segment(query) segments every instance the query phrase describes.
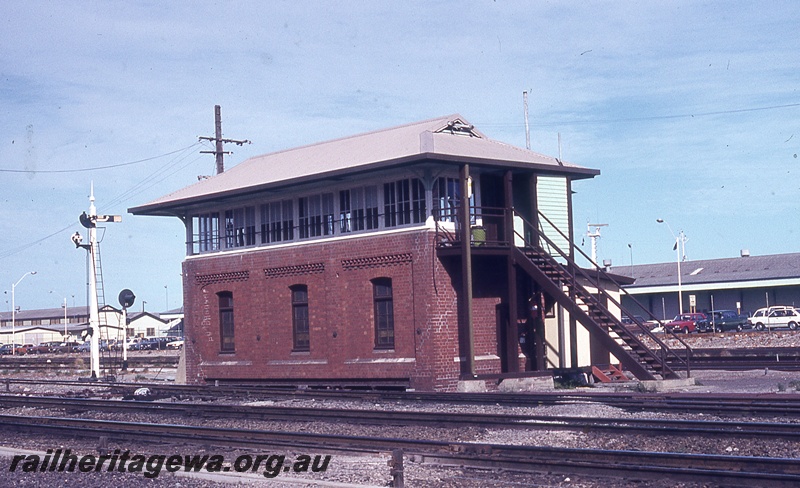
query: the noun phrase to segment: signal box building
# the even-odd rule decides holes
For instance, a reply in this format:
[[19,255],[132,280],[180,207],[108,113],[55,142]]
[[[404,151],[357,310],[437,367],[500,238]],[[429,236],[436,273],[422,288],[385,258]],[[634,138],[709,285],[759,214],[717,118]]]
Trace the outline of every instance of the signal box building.
[[649,350],[619,322],[619,277],[576,267],[572,235],[571,186],[574,180],[594,177],[600,172],[491,140],[458,114],[255,157],[212,177],[129,211],[137,215],[178,216],[186,226],[186,258],[183,264],[184,290],[186,375],[189,382],[283,382],[287,384],[396,386],[424,390],[457,390],[461,381],[482,381],[490,387],[507,378],[550,373],[552,369],[618,362],[634,376],[645,379],[676,376],[661,355]]

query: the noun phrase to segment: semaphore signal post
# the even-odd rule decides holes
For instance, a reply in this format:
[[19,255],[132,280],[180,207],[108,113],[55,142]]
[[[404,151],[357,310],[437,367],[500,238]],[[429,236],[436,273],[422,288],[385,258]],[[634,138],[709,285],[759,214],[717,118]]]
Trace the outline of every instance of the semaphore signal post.
[[[80,221],[83,226],[88,229],[89,239],[89,244],[82,244],[83,238],[79,231],[72,235],[72,240],[76,247],[86,249],[90,256],[89,284],[89,312],[91,366],[91,379],[96,381],[100,376],[100,351],[99,347],[100,333],[98,286],[98,277],[102,277],[99,261],[99,252],[96,234],[97,223],[114,222],[121,222],[121,215],[97,215],[92,183],[90,191],[90,200],[89,211],[81,214]],[[102,280],[100,284],[102,288]]]

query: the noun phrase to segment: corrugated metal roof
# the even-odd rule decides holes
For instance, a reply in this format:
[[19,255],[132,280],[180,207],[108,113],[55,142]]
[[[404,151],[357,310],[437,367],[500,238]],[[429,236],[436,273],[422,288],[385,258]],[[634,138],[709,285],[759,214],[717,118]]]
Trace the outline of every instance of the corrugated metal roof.
[[[473,127],[459,114],[443,117],[253,157],[220,174],[174,192],[141,206],[130,208],[129,212],[136,214],[171,215],[178,208],[212,198],[227,197],[292,184],[404,164],[427,159],[509,167],[545,168],[564,173],[572,173],[579,177],[592,177],[600,172],[561,161],[554,158],[489,139]],[[451,130],[454,126],[462,130]]]
[[[25,320],[48,319],[63,319],[64,315],[64,308],[50,308],[48,309],[19,310],[14,315],[15,321],[20,322]],[[87,306],[79,306],[75,307],[67,307],[67,313],[68,317],[81,316],[88,316],[89,312]],[[12,319],[12,314],[10,310],[9,312],[0,312],[0,320],[4,321]]]
[[[681,282],[685,285],[708,283],[716,283],[800,278],[800,253],[727,258],[707,260],[687,261],[681,263]],[[625,286],[626,289],[668,285],[674,285],[677,281],[677,262],[627,266],[615,266],[614,272],[631,276],[636,279],[634,284]]]

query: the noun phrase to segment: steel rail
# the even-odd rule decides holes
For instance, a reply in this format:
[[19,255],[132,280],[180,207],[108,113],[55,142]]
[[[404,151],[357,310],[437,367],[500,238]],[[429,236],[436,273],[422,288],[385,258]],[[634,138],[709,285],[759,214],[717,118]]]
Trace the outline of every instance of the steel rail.
[[761,486],[786,487],[800,485],[800,464],[797,459],[743,456],[728,456],[682,453],[557,448],[369,437],[183,426],[170,424],[156,424],[61,418],[0,415],[0,429],[44,433],[63,436],[163,442],[222,446],[230,448],[253,448],[278,447],[290,450],[359,453],[382,453],[402,448],[410,459],[417,461],[508,469],[517,471],[582,473],[620,477],[649,478],[655,477],[720,483],[726,486]]
[[[88,366],[76,366],[76,361],[80,359],[86,362],[89,358],[84,355],[77,355],[32,354],[25,356],[0,356],[0,370],[36,370],[59,369],[88,369]],[[178,356],[165,356],[129,356],[128,365],[133,368],[150,367],[177,367],[179,360]],[[101,365],[114,364],[118,365],[122,362],[121,358],[113,361],[101,358]]]
[[511,393],[452,393],[328,390],[278,390],[250,385],[185,385],[158,383],[113,383],[74,381],[43,382],[39,380],[5,379],[6,391],[11,392],[11,384],[47,384],[73,386],[84,390],[88,388],[105,388],[119,393],[130,392],[137,388],[148,386],[156,396],[198,397],[204,399],[236,398],[263,399],[294,398],[310,398],[326,400],[353,400],[397,402],[419,402],[453,404],[484,404],[527,407],[550,405],[602,404],[633,411],[701,412],[706,414],[800,416],[800,395],[768,393],[760,394],[706,393],[610,393],[594,391]]
[[326,408],[310,408],[221,404],[138,402],[111,400],[53,397],[0,395],[0,408],[17,408],[63,409],[73,413],[77,411],[139,412],[187,417],[229,418],[291,422],[319,422],[388,425],[417,425],[454,428],[479,426],[504,429],[567,430],[609,432],[617,434],[703,436],[746,438],[800,440],[800,424],[780,422],[738,422],[683,419],[598,418],[567,416],[472,413]]

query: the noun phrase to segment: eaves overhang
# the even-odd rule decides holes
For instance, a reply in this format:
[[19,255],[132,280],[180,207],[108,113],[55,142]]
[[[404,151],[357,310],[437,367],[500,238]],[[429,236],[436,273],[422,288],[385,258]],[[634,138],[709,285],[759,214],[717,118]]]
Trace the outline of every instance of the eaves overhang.
[[284,190],[290,187],[329,180],[340,180],[369,173],[426,163],[458,165],[467,164],[480,168],[523,170],[527,172],[535,172],[567,175],[574,179],[588,179],[600,174],[600,170],[575,166],[557,166],[527,162],[510,161],[436,153],[420,153],[412,155],[346,168],[256,185],[236,188],[162,202],[157,202],[129,208],[127,212],[137,215],[162,216],[185,216],[187,209],[206,206],[219,202],[244,198],[261,193]]
[[[763,288],[789,286],[800,286],[800,278],[785,278],[783,279],[743,280],[744,281],[713,282],[682,284],[680,288],[681,292],[696,292],[718,290],[725,290],[749,288]],[[668,284],[644,286],[639,287],[633,286],[624,286],[625,290],[632,295],[638,295],[668,293],[677,293],[679,289],[677,283],[673,284]]]

